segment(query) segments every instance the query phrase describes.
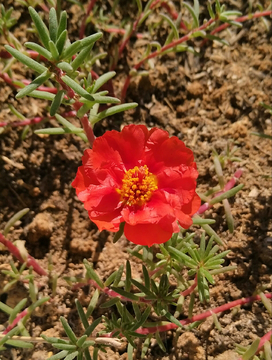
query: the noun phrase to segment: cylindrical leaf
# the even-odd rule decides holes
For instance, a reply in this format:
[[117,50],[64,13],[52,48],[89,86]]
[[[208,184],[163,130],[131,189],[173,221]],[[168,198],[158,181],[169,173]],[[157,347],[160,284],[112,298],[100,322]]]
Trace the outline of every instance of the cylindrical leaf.
[[97,33],[92,35],[91,35],[81,40],[81,43],[82,47],[90,46],[92,44],[102,37],[104,35],[100,32]]
[[56,41],[56,46],[58,51],[61,56],[62,54],[62,53],[65,43],[67,36],[67,30],[64,30],[60,35],[58,38],[57,43]]
[[61,14],[59,21],[59,24],[57,33],[57,37],[59,40],[60,35],[66,30],[67,26],[67,15],[66,11],[62,11]]
[[50,39],[48,30],[46,26],[42,20],[39,15],[33,7],[29,7],[29,12],[32,19],[34,23],[41,41],[45,47],[49,50],[49,43]]
[[40,75],[28,85],[22,89],[17,93],[16,98],[18,99],[30,94],[33,91],[43,84],[44,82],[50,78],[51,74],[46,71]]
[[86,59],[90,53],[91,50],[93,45],[90,45],[90,46],[83,49],[80,52],[76,57],[71,64],[71,66],[74,71],[78,69]]
[[61,77],[62,80],[78,94],[84,98],[90,101],[94,101],[94,98],[84,89],[77,83],[68,76],[66,75],[65,75]]
[[50,52],[41,46],[35,43],[31,42],[26,42],[24,45],[28,48],[37,52],[44,57],[49,60],[52,60],[52,56]]
[[50,10],[49,15],[49,33],[51,40],[55,43],[57,39],[58,24],[56,11],[54,7],[53,6]]
[[51,39],[49,42],[50,53],[51,51],[52,57],[56,60],[60,59],[59,58],[59,54],[57,48],[55,44]]
[[64,96],[65,92],[66,91],[62,90],[58,92],[55,97],[51,105],[50,112],[50,116],[54,116],[58,110],[60,106]]
[[29,67],[31,69],[41,74],[48,70],[47,69],[47,68],[29,57],[23,54],[17,50],[12,47],[8,45],[6,45],[5,48],[9,53],[22,63]]

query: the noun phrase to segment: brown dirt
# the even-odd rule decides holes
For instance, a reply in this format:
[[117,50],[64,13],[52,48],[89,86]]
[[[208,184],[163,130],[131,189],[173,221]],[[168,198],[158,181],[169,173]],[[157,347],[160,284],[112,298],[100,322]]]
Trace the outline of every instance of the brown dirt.
[[[230,179],[236,168],[242,167],[244,171],[241,181],[246,187],[231,200],[231,205],[236,227],[233,235],[228,233],[222,205],[209,210],[207,217],[216,219],[215,231],[226,241],[231,253],[227,256],[226,265],[237,265],[237,271],[218,276],[216,286],[211,287],[211,305],[204,307],[214,307],[241,297],[250,296],[262,285],[271,291],[272,249],[271,164],[271,141],[250,135],[252,131],[271,134],[271,117],[259,106],[260,102],[272,104],[271,50],[271,30],[267,32],[261,20],[245,22],[243,30],[231,28],[222,34],[231,44],[228,48],[215,44],[206,44],[199,58],[190,54],[170,54],[154,61],[148,77],[136,78],[131,83],[126,100],[139,102],[138,108],[99,124],[95,130],[97,136],[112,128],[118,129],[125,123],[145,123],[149,127],[158,126],[179,137],[194,151],[199,172],[198,189],[202,192],[217,184],[211,158],[213,147],[219,152],[225,151],[227,144],[240,148],[236,155],[241,158],[241,162],[230,165],[224,170],[226,178]],[[83,276],[82,260],[86,258],[93,263],[100,276],[104,279],[129,258],[127,250],[131,245],[124,239],[112,245],[112,235],[105,231],[99,233],[70,186],[87,145],[75,136],[40,136],[30,133],[25,140],[21,140],[22,129],[9,129],[0,135],[0,231],[10,217],[23,208],[30,207],[30,212],[15,224],[8,237],[10,240],[25,239],[27,251],[46,268],[51,258],[55,273],[60,275],[56,296],[51,304],[43,306],[29,321],[29,332],[36,337],[42,332],[50,336],[63,336],[58,316],[65,315],[76,332],[80,332],[75,310],[74,300],[78,297],[83,306],[87,306],[93,292],[83,289],[72,291],[62,276]],[[154,341],[145,359],[184,360],[229,360],[238,358],[233,351],[236,342],[247,347],[257,336],[262,337],[271,327],[271,321],[261,302],[244,307],[236,313],[227,312],[220,315],[219,320],[223,330],[218,331],[209,319],[191,333],[182,332],[174,346],[175,334],[171,332],[163,335],[168,353],[163,354]],[[47,114],[47,105],[41,101],[28,98],[15,100],[16,91],[0,80],[0,121],[17,121],[7,106],[11,103],[28,118]],[[45,359],[52,348],[48,345],[37,344],[34,351],[9,349],[1,353],[1,360],[19,359]],[[12,307],[23,298],[28,296],[27,290],[22,284],[4,294],[1,290],[7,281],[0,273],[0,300]],[[142,53],[144,44],[138,39],[126,53],[126,58],[129,64]],[[116,96],[120,93],[127,66],[123,57],[115,79]],[[29,36],[24,22],[27,13],[24,9],[22,24],[14,28],[14,33],[23,43]],[[68,5],[68,9],[73,26],[77,27],[79,7]],[[21,65],[13,65],[14,77],[32,78]],[[0,251],[0,269],[7,268],[12,257],[5,251]],[[110,350],[101,359],[126,359],[126,353],[116,353]],[[141,265],[132,257],[133,277],[140,277]],[[49,291],[46,282],[40,278],[41,291],[44,295]],[[7,316],[0,311],[0,324],[6,325]],[[247,7],[241,2],[239,7],[245,12]],[[135,359],[139,359],[140,353],[136,352]],[[201,307],[197,307],[195,312],[201,311]],[[72,33],[77,34],[74,27]]]

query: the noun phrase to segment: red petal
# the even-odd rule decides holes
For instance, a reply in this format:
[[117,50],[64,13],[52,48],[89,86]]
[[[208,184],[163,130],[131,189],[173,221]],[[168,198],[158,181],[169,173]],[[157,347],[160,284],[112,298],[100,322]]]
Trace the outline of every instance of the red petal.
[[119,230],[120,224],[122,222],[123,222],[122,216],[120,216],[120,213],[113,213],[104,215],[97,218],[93,218],[90,214],[90,212],[89,211],[89,216],[91,220],[95,223],[100,231],[105,230],[116,232]]
[[173,208],[166,202],[164,194],[160,191],[156,191],[152,196],[149,202],[147,202],[144,206],[140,207],[137,206],[133,207],[125,206],[121,212],[125,222],[131,225],[153,223],[151,224],[157,223],[163,218],[167,216],[168,222],[172,223],[176,219],[174,213]]
[[199,196],[195,193],[195,194],[191,202],[182,206],[182,211],[187,214],[190,215],[194,215],[199,209],[201,204],[201,200]]
[[86,189],[92,182],[93,184],[92,180],[96,180],[95,178],[93,179],[90,178],[85,176],[84,166],[80,166],[78,169],[76,176],[76,177],[72,183],[71,185],[76,189],[77,196],[81,191],[82,191]]
[[166,231],[162,229],[159,225],[155,224],[138,224],[134,226],[130,225],[126,223],[124,229],[124,233],[128,240],[136,244],[150,247],[154,244],[159,244],[163,243],[167,241],[171,238],[173,231]]
[[93,164],[98,167],[105,164],[112,166],[113,163],[118,165],[121,163],[127,170],[133,168],[137,165],[141,165],[141,161],[144,155],[144,149],[146,141],[147,141],[148,133],[146,126],[142,125],[136,125],[132,124],[124,127],[122,132],[112,131],[106,132],[102,137],[95,140],[93,148],[95,155]]
[[193,222],[190,216],[179,210],[176,210],[175,212],[180,225],[181,226],[185,229],[187,229],[191,226]]

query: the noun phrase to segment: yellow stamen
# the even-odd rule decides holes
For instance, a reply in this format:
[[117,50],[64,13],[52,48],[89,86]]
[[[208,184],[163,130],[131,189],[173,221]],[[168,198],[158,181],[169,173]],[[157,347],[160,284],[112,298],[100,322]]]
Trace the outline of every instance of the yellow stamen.
[[120,195],[121,199],[126,205],[131,206],[136,205],[141,206],[149,201],[154,191],[158,189],[156,176],[149,172],[148,167],[145,165],[140,167],[136,166],[134,168],[127,171],[126,172],[122,181],[122,185],[121,189],[115,189]]

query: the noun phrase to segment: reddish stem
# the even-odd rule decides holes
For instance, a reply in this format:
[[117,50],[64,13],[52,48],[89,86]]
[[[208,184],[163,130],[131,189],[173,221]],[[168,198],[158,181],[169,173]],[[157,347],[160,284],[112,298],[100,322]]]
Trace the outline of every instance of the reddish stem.
[[[89,278],[86,282],[80,283],[73,285],[72,290],[75,290],[82,287],[87,285],[91,285],[105,294],[110,297],[118,297],[120,300],[125,301],[131,302],[132,300],[121,295],[111,289],[107,287],[101,288],[94,280],[90,279]],[[143,298],[139,298],[139,302],[150,303],[152,302]]]
[[27,255],[27,259],[25,260],[22,256],[19,250],[12,242],[8,240],[0,233],[0,243],[1,243],[6,247],[7,247],[11,254],[15,257],[22,263],[26,263],[28,267],[32,266],[34,271],[38,274],[42,276],[43,275],[48,275],[46,271],[39,265],[33,257],[28,254]]
[[[272,334],[272,330],[271,330],[263,336],[260,340],[260,343],[259,343],[257,351],[255,353],[256,356],[262,349],[266,341],[271,341]],[[243,358],[241,357],[237,360],[243,360]]]
[[[213,197],[214,198],[228,191],[233,188],[238,179],[240,178],[244,170],[240,169],[236,171],[233,177],[224,187],[222,191],[216,193]],[[207,210],[213,206],[214,205],[210,205],[209,202],[207,202],[202,205],[201,205],[199,209],[195,215],[199,215],[204,213]]]
[[3,331],[3,335],[5,335],[10,331],[17,325],[19,321],[23,319],[27,314],[28,316],[28,308],[24,310],[18,315],[17,316],[9,326]]
[[[21,86],[17,85],[14,80],[11,79],[7,73],[1,73],[0,71],[0,78],[2,78],[8,85],[13,86],[16,88],[21,88]],[[39,86],[36,90],[49,92],[55,94],[56,94],[58,90],[56,88],[52,88],[43,86]],[[24,80],[20,80],[23,84],[28,85],[32,82],[31,81],[26,79],[22,79]]]
[[80,120],[82,124],[82,125],[87,137],[90,144],[91,149],[92,148],[95,138],[93,131],[93,130],[88,119],[87,115],[84,115]]
[[[185,319],[179,321],[181,325],[185,326],[194,322],[204,320],[214,314],[229,310],[234,307],[261,300],[261,297],[258,295],[250,297],[239,299],[225,304],[214,309],[211,309],[200,314],[195,315],[190,318]],[[150,334],[155,333],[158,331],[160,332],[164,332],[170,330],[175,329],[178,327],[176,324],[170,323],[166,325],[164,325],[146,328],[141,328],[135,331],[137,332],[137,333],[146,335]],[[268,293],[270,294],[265,294],[265,297],[271,299],[272,297],[272,293]]]
[[193,285],[192,285],[187,289],[184,291],[179,294],[184,296],[184,297],[191,294],[197,286],[197,276],[196,274],[194,281]]
[[84,17],[83,18],[82,23],[80,28],[79,37],[81,40],[84,36],[86,26],[86,22],[88,17],[92,10],[96,2],[96,0],[91,0],[88,5],[86,13]]
[[[252,19],[266,16],[270,16],[272,14],[272,10],[266,10],[268,11],[258,12],[254,14],[251,14],[236,18],[235,21],[241,23]],[[230,26],[232,24],[226,23],[223,24],[219,26],[210,33],[212,35],[216,34],[216,33],[220,32]],[[200,46],[203,46],[208,40],[209,39],[204,39],[206,40],[203,40]]]
[[[162,0],[161,6],[169,13],[171,17],[175,20],[178,18],[178,14],[173,8],[172,10],[170,6],[167,2],[163,1]],[[187,27],[183,22],[182,20],[180,23],[180,28],[181,28],[186,31],[188,31],[188,28]]]

